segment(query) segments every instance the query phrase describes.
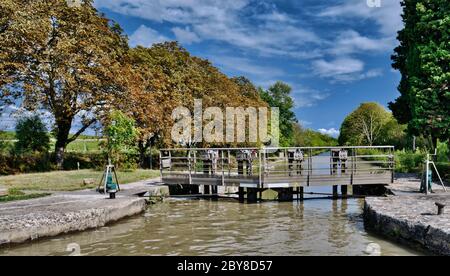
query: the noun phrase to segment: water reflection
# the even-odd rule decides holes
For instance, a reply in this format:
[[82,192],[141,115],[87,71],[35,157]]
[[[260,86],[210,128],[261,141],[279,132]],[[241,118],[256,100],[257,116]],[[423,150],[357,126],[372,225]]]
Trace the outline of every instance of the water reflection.
[[233,201],[181,200],[170,200],[162,204],[151,206],[145,214],[99,229],[23,245],[0,249],[0,255],[67,255],[66,248],[69,243],[76,243],[80,245],[82,255],[285,255],[365,255],[365,250],[370,243],[380,244],[383,255],[413,255],[418,254],[370,235],[364,230],[361,214],[363,200],[353,199],[333,201],[328,199],[289,203],[239,204]]

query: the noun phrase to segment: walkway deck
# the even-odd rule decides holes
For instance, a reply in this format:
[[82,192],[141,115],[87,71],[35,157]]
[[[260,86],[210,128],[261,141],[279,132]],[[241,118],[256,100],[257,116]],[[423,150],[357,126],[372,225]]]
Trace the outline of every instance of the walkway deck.
[[161,150],[160,165],[162,180],[166,185],[199,185],[222,186],[233,186],[262,189],[273,188],[284,188],[318,186],[355,185],[393,184],[394,168],[394,147],[386,146],[384,147],[354,147],[272,148],[259,149],[251,148],[227,149],[167,149]]

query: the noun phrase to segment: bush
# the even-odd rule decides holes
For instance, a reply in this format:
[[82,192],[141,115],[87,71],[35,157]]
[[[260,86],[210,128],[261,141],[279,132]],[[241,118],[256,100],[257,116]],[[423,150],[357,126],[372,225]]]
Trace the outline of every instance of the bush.
[[437,148],[437,162],[442,163],[446,163],[450,162],[450,152],[449,145],[446,143],[438,143]]
[[[57,169],[55,163],[55,155],[52,153],[31,153],[29,154],[0,154],[0,175],[9,175],[25,173],[46,172],[52,171]],[[107,154],[101,152],[99,153],[66,153],[66,157],[64,161],[63,168],[65,170],[77,170],[79,165],[79,169],[86,169],[103,170],[107,162]],[[133,170],[137,168],[139,163],[139,154],[124,154],[126,153],[120,155],[121,159],[114,163],[119,170]],[[157,162],[156,157],[153,162]]]
[[436,166],[442,178],[448,182],[450,182],[450,163],[436,163]]
[[415,152],[402,150],[403,151],[396,151],[395,156],[396,163],[396,167],[395,168],[396,172],[407,173],[414,173],[422,171],[424,161],[425,161],[426,157],[426,153],[418,151]]
[[43,153],[39,154],[38,153],[34,154],[24,154],[20,155],[12,154],[0,154],[0,175],[8,175],[21,173],[36,172],[44,172],[49,171],[53,169],[51,161],[51,156],[47,153]]

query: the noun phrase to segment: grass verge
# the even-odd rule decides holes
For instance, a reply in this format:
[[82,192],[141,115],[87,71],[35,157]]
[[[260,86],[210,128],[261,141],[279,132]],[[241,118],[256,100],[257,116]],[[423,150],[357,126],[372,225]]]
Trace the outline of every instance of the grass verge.
[[[0,185],[8,189],[14,189],[22,191],[72,191],[96,188],[101,179],[103,173],[102,171],[88,170],[82,170],[78,171],[59,171],[44,173],[38,173],[4,176],[0,177]],[[147,179],[159,177],[159,171],[151,170],[136,170],[134,171],[118,172],[119,184],[125,184]],[[84,185],[84,180],[91,180],[92,184]]]

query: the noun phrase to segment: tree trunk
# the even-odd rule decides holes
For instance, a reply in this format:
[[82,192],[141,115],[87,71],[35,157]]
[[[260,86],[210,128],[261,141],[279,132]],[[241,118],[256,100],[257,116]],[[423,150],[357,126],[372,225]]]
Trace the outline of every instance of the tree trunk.
[[139,153],[139,158],[140,168],[143,169],[144,169],[145,163],[145,154],[148,148],[148,147],[144,141],[140,140],[138,143]]
[[64,157],[66,148],[68,143],[69,135],[71,127],[72,120],[68,120],[66,121],[62,121],[56,122],[57,126],[56,133],[56,139],[55,150],[56,164],[58,169],[61,170],[63,169]]
[[430,134],[428,139],[430,144],[431,150],[430,152],[433,153],[435,152],[435,149],[437,149],[438,138],[436,137],[432,134]]

